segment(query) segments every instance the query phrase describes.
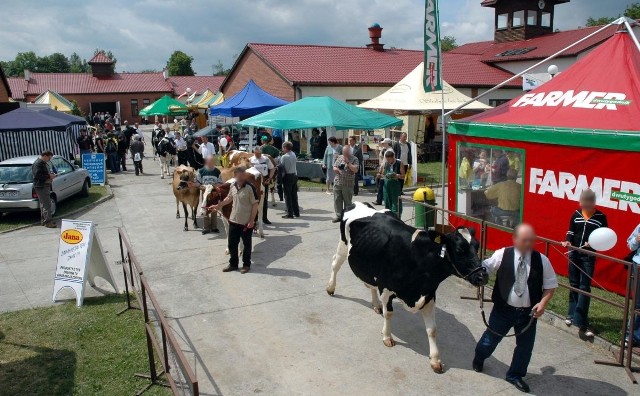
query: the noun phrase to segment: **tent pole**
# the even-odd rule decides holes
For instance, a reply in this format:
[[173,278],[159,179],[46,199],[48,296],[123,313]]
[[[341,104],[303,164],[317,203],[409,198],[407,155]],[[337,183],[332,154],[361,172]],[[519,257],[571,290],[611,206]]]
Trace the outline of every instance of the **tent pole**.
[[630,24],[628,19],[625,19],[624,24],[626,26],[627,30],[635,44],[638,50],[639,52],[640,50],[640,43],[637,38]]
[[[442,136],[441,181],[442,190],[441,205],[441,209],[446,209],[445,205],[446,201],[445,197],[446,193],[446,187],[445,183],[447,166],[446,155],[446,138],[445,106],[444,81],[441,77],[441,130]],[[438,65],[441,76],[443,75],[442,48],[441,39],[438,40],[439,50],[439,65]],[[439,24],[439,9],[437,10],[438,14],[436,19]],[[444,211],[443,213],[443,225],[444,223]],[[438,31],[440,31],[440,26],[438,26]],[[437,225],[437,218],[436,223]]]
[[615,21],[614,21],[568,46],[564,48],[545,59],[524,70],[490,89],[448,112],[444,115],[449,115],[465,107],[475,101],[497,90],[512,81],[518,78],[532,70],[557,57],[564,53],[566,51],[600,33],[615,24],[623,24],[627,20],[623,17]]

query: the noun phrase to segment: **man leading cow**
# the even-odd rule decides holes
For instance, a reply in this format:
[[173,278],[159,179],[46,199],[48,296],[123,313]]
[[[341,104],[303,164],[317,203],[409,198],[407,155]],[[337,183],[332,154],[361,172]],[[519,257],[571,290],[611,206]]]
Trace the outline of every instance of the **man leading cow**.
[[506,380],[522,392],[529,392],[530,388],[523,379],[526,375],[535,341],[537,319],[542,316],[558,285],[555,273],[548,258],[534,249],[536,239],[533,227],[524,223],[516,226],[513,235],[513,247],[500,249],[482,263],[489,274],[497,274],[492,296],[494,306],[489,318],[489,327],[484,333],[477,344],[472,365],[475,371],[481,372],[485,361],[493,352],[504,336],[512,327],[516,333],[516,345],[511,364],[506,374]]
[[[189,187],[196,187],[203,191],[207,185],[213,185],[222,183],[221,172],[215,165],[215,157],[211,155],[206,157],[204,167],[199,169],[196,173],[196,178],[195,182],[190,183]],[[220,233],[217,225],[218,217],[218,211],[208,211],[204,213],[202,236],[211,233]]]

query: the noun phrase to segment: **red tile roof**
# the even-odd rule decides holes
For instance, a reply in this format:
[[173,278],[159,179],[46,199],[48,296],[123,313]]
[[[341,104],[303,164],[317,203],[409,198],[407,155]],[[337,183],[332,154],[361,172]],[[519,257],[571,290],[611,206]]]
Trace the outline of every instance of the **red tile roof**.
[[403,50],[387,50],[379,52],[363,47],[349,47],[306,45],[261,44],[252,43],[247,46],[280,73],[285,79],[294,84],[321,85],[356,85],[365,86],[379,85],[383,86],[395,84],[399,81],[422,61],[423,57],[422,51]]
[[7,81],[11,90],[11,94],[12,94],[11,98],[18,101],[21,101],[25,99],[25,92],[27,88],[27,82],[22,78],[14,78],[8,77]]
[[[444,80],[455,87],[493,87],[513,76],[513,74],[480,61],[477,55],[461,54],[448,53],[444,53],[443,60],[443,74]],[[522,80],[517,79],[504,86],[508,88],[522,88]]]
[[[481,61],[490,63],[538,59],[543,59],[555,53],[585,37],[601,28],[603,26],[598,26],[558,32],[522,41],[501,43],[497,43],[490,41],[471,43],[463,45],[451,51],[452,54],[470,54],[477,55]],[[574,56],[601,43],[613,35],[617,31],[618,26],[612,26],[565,52],[560,56]],[[527,49],[527,48],[532,50],[521,55],[505,56],[496,56],[510,50]]]
[[171,76],[169,80],[175,95],[178,96],[186,92],[186,88],[191,88],[192,92],[196,92],[201,93],[208,89],[214,92],[218,92],[221,85],[225,78],[224,76]]
[[98,53],[97,53],[92,59],[88,61],[88,64],[112,64],[113,62],[110,58],[106,56],[106,54],[102,51]]
[[95,77],[91,74],[87,73],[31,73],[31,77],[27,85],[27,95],[38,95],[49,89],[57,92],[63,95],[68,94],[95,94],[118,93],[157,92],[172,92],[172,90],[167,82],[163,77],[162,73],[115,73],[110,76],[105,76]]

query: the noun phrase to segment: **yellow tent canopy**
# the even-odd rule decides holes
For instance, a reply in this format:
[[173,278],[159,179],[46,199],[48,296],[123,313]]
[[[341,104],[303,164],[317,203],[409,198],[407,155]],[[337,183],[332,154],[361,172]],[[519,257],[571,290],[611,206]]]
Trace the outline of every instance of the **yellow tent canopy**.
[[37,96],[33,103],[40,104],[48,104],[54,110],[55,110],[67,113],[71,113],[73,109],[73,103],[58,93],[52,90],[48,90]]
[[210,90],[206,90],[200,98],[191,105],[200,109],[207,109],[211,106],[219,104],[223,101],[223,95],[221,92],[215,93]]

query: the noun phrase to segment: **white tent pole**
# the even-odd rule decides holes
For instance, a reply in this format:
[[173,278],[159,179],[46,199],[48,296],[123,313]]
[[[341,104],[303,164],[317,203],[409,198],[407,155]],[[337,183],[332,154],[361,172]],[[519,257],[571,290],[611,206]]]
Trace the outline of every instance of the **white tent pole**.
[[[441,201],[441,208],[446,209],[445,205],[446,201],[445,197],[446,193],[446,188],[445,184],[447,164],[446,157],[446,140],[445,105],[444,83],[443,74],[442,50],[441,39],[438,40],[439,46],[439,65],[438,65],[441,76],[441,130],[442,136],[441,181],[442,194]],[[439,24],[439,8],[438,10],[437,20]],[[440,26],[438,26],[438,30],[440,33]],[[443,225],[444,223],[444,217],[443,219]]]
[[[640,50],[640,43],[637,38],[629,22],[629,21],[630,20],[625,18],[624,24],[626,27],[630,36],[634,42],[638,50],[639,52]],[[634,22],[636,21],[631,20]]]
[[543,60],[526,69],[479,95],[445,114],[445,116],[453,113],[465,107],[475,101],[491,93],[532,70],[557,57],[577,45],[600,33],[613,25],[618,24],[628,23],[624,17],[623,17],[606,25],[594,32],[566,47]]

